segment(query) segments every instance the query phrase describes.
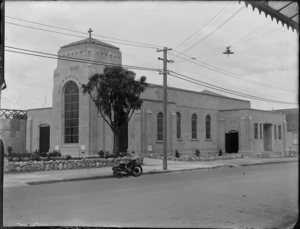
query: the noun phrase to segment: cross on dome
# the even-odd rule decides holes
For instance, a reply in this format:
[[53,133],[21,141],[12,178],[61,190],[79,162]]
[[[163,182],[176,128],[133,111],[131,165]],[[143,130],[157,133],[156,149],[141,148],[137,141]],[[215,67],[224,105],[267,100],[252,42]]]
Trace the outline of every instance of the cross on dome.
[[89,35],[89,38],[91,38],[91,33],[94,31],[90,28],[88,31]]

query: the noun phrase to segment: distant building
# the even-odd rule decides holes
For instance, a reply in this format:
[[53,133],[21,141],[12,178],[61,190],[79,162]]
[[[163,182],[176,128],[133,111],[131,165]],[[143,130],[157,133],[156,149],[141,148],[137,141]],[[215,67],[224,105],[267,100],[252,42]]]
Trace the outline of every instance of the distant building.
[[[195,155],[195,150],[199,150],[202,155],[209,152],[216,153],[220,150],[229,153],[239,152],[245,156],[256,157],[268,153],[269,156],[282,155],[286,149],[286,128],[285,115],[276,112],[251,109],[249,101],[227,97],[205,90],[200,92],[168,87],[168,111],[167,115],[168,119],[167,129],[168,155],[174,155],[176,149],[182,154]],[[29,109],[27,113],[26,148],[28,152],[58,150],[64,155],[93,155],[102,150],[111,152],[113,147],[113,136],[109,127],[98,112],[88,95],[82,95],[81,84],[87,83],[90,76],[96,73],[102,73],[104,65],[90,64],[79,61],[68,61],[60,58],[57,63],[57,67],[54,71],[53,84],[53,106],[48,108],[34,109]],[[120,150],[145,155],[150,154],[162,154],[163,144],[163,95],[163,87],[151,84],[141,96],[144,102],[140,111],[136,111],[128,124],[121,133]],[[119,48],[90,37],[86,39],[61,47],[57,54],[61,56],[114,64],[122,64],[122,55]]]
[[287,151],[291,151],[299,152],[299,109],[297,108],[293,109],[287,109],[273,110],[276,112],[287,115],[286,116],[287,128],[286,142],[287,146]]
[[26,113],[28,112],[23,110],[1,109],[0,112],[0,131],[2,138],[4,146],[4,150],[6,154],[7,152],[8,147],[10,148],[12,152],[19,153],[24,153],[26,148],[26,127],[27,123],[26,118],[27,118]]

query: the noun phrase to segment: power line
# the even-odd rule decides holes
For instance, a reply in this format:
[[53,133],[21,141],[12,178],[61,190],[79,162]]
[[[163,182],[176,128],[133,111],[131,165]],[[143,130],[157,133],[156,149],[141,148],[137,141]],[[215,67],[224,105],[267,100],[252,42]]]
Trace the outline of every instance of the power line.
[[[212,89],[219,91],[220,91],[231,94],[250,99],[258,100],[266,102],[277,103],[294,105],[298,104],[296,103],[291,103],[289,102],[276,100],[268,99],[247,94],[242,93],[228,89],[210,84],[187,76],[173,71],[169,71],[175,74],[177,75],[169,74],[172,75],[174,77],[196,84]],[[182,77],[175,76],[178,75]]]
[[[8,50],[6,49],[5,51],[22,54],[27,55],[35,56],[40,57],[48,58],[53,59],[63,60],[72,62],[85,63],[94,65],[107,66],[121,66],[125,68],[136,69],[136,70],[155,71],[161,71],[161,69],[151,68],[138,66],[126,65],[115,64],[97,61],[93,61],[79,58],[70,57],[62,56],[54,54],[42,52],[26,49],[19,48],[10,46],[4,46],[7,48],[19,50],[22,50],[20,51]],[[27,53],[30,52],[32,53]]]
[[182,42],[177,46],[174,48],[176,49],[186,42],[187,41],[194,36],[199,32],[207,25],[217,17],[224,9],[228,7],[231,2],[229,2],[225,7],[221,9],[218,13],[205,24],[198,30],[189,37]]
[[[243,38],[236,41],[229,46],[234,47],[241,45],[242,44],[248,43],[253,41],[258,40],[271,36],[275,33],[279,32],[284,31],[281,27],[280,29],[275,29],[262,34],[259,34],[251,38],[249,38],[245,40],[246,36]],[[220,48],[216,48],[209,50],[205,51],[201,54],[196,56],[193,57],[195,58],[200,58],[204,57],[208,55],[219,53],[223,51],[224,47],[218,47]]]
[[[198,82],[197,84],[199,84],[203,86],[228,93],[236,95],[243,97],[259,100],[269,102],[278,103],[293,104],[293,105],[296,103],[289,103],[287,102],[274,100],[266,99],[259,97],[249,95],[241,93],[224,88],[220,87],[201,81],[195,79],[173,71],[169,71],[171,72],[178,75],[191,79]],[[79,58],[67,58],[60,56],[59,56],[52,54],[46,54],[48,55],[52,55],[52,56],[48,56],[23,52],[16,51],[10,50],[4,50],[10,52],[23,54],[33,56],[48,58],[53,59],[57,59],[69,61],[73,62],[88,63],[95,65],[108,66],[121,66],[116,64],[100,63],[94,63],[94,61],[85,61],[85,62],[73,60]],[[123,67],[127,67],[133,69],[151,71],[161,71],[161,69],[152,69],[141,67],[136,66],[122,65]],[[195,82],[187,80],[188,81],[194,83],[196,83]],[[176,76],[174,76],[178,78],[180,77]],[[36,51],[32,51],[30,52],[34,52]],[[51,57],[53,56],[57,56],[55,57]]]
[[[190,60],[179,56],[179,58],[183,59],[189,62],[209,69],[220,73],[224,75],[226,75],[237,79],[242,80],[265,87],[288,92],[291,92],[291,90],[287,90],[271,86],[272,85],[265,84],[258,81],[255,81],[245,77],[235,75],[235,74],[228,72],[215,66],[204,62],[199,60],[194,60],[198,62],[199,63],[196,63]],[[170,52],[170,55],[175,55]],[[175,52],[177,52],[176,50]],[[190,56],[189,58],[191,58]]]
[[234,44],[233,46],[236,46],[241,44],[250,42],[251,40],[251,42],[255,40],[257,40],[273,35],[275,33],[284,31],[284,29],[280,28],[279,29],[275,29],[267,32],[263,34],[258,35],[251,38],[245,39],[247,40],[240,41]]
[[270,21],[263,24],[263,25],[258,28],[257,28],[254,30],[250,32],[244,36],[232,43],[229,45],[231,46],[248,37],[252,34],[253,34],[257,31],[264,27],[272,21]]
[[246,6],[243,6],[232,15],[224,22],[207,35],[203,38],[201,39],[193,45],[181,52],[177,55],[176,54],[175,59],[177,56],[182,54],[194,47],[204,40],[211,35],[217,31],[229,21],[238,13]]
[[[76,37],[85,38],[87,37],[76,35],[70,34],[56,31],[44,29],[39,28],[30,26],[23,25],[15,23],[7,22],[4,23],[8,24],[24,27],[37,30],[49,32],[60,34]],[[156,47],[152,47],[141,45],[129,44],[121,42],[111,41],[106,40],[102,40],[103,42],[107,42],[120,44],[133,46],[147,48],[156,49]]]
[[[86,34],[86,32],[77,31],[55,26],[42,23],[35,22],[18,18],[9,16],[4,16],[11,19],[12,19],[21,21],[30,23],[44,26],[58,29],[67,31],[72,32],[83,34]],[[162,46],[146,43],[138,42],[129,40],[121,39],[106,36],[96,35],[98,34],[93,34],[93,36],[106,38],[115,40],[127,42],[132,43],[143,45],[152,46],[154,48],[161,48]]]

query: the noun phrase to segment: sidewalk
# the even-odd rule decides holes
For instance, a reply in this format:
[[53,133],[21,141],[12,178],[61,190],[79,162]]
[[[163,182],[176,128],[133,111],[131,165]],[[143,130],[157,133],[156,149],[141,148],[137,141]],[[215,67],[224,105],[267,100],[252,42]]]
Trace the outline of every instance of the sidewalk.
[[[95,179],[112,178],[112,167],[104,167],[102,168],[81,169],[73,170],[58,170],[37,172],[25,173],[4,174],[4,188],[28,185],[41,184],[62,182],[71,181],[82,180]],[[199,162],[195,161],[191,162],[173,161],[168,161],[167,170],[163,170],[162,161],[163,160],[157,159],[144,158],[143,175],[148,174],[153,174],[185,171],[217,168],[224,167],[232,167],[253,165],[290,162],[298,162],[298,158],[249,158],[228,160],[210,161],[201,161]]]

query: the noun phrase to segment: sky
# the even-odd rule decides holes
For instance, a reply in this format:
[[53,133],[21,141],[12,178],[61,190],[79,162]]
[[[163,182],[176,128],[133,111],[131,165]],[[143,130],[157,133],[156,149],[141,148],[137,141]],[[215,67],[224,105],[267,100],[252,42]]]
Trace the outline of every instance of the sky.
[[[120,1],[114,2],[91,1],[87,2],[49,1],[35,2],[17,1],[7,1],[5,5],[5,38],[6,46],[56,54],[61,46],[87,38],[89,28],[93,29],[92,37],[119,47],[122,54],[122,61],[124,65],[129,65],[156,68],[162,68],[164,64],[157,58],[162,57],[162,52],[157,52],[157,47],[167,47],[173,49],[168,52],[168,59],[175,61],[168,64],[168,70],[220,87],[264,99],[283,101],[291,104],[274,103],[251,99],[230,94],[176,78],[168,74],[168,86],[196,91],[208,90],[223,95],[239,99],[251,101],[251,108],[265,110],[294,108],[298,107],[298,34],[265,16],[237,1],[229,2],[224,1],[170,2],[145,1],[141,2]],[[52,107],[53,73],[58,60],[26,55],[5,51],[5,76],[7,87],[1,94],[1,108],[26,110],[35,108]],[[148,83],[163,85],[163,76],[154,71],[135,70],[137,77],[146,76]],[[151,44],[151,48],[126,45],[127,41]],[[228,45],[234,54],[229,56],[222,54]],[[24,26],[32,27],[59,32],[64,34],[50,32],[29,28]],[[62,28],[66,30],[30,23],[31,22],[39,23]],[[14,50],[7,47],[6,50]],[[67,30],[79,31],[72,32]]]

